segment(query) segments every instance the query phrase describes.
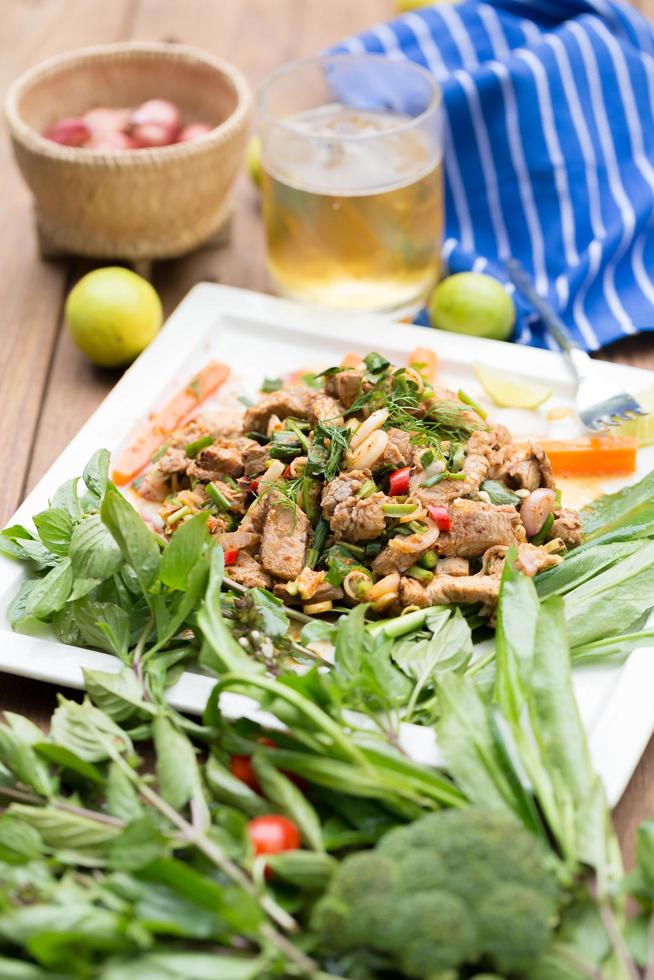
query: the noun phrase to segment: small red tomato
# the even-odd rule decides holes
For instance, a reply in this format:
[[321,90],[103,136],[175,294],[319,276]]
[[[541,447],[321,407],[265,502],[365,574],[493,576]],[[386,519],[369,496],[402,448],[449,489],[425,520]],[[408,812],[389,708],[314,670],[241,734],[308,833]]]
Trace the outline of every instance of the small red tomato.
[[253,768],[250,756],[233,755],[230,760],[230,770],[233,776],[234,776],[248,786],[254,791],[259,793],[261,788]]
[[250,820],[247,826],[247,834],[256,855],[272,854],[299,849],[301,845],[301,838],[299,830],[295,823],[282,815],[272,814],[266,814]]
[[181,131],[177,139],[178,142],[192,141],[210,132],[212,127],[205,123],[197,122],[185,126]]

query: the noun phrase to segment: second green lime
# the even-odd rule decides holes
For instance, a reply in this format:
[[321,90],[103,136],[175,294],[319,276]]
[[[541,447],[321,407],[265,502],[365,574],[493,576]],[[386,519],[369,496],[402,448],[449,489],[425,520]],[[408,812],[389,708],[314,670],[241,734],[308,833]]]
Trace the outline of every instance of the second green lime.
[[515,309],[512,299],[498,280],[482,273],[462,272],[448,277],[436,286],[429,304],[429,314],[431,326],[442,330],[498,340],[507,340],[511,335],[515,321]]
[[103,367],[119,367],[129,363],[142,352],[158,332],[162,324],[163,314],[159,296],[150,283],[130,270],[120,267],[106,267],[93,271],[80,279],[68,296],[65,309],[66,320],[74,343],[94,364]]

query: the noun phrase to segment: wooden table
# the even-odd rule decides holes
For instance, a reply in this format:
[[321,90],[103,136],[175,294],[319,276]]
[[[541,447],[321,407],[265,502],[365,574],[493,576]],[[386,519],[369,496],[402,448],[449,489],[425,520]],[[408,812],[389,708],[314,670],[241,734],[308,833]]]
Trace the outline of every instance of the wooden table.
[[[113,386],[119,374],[93,368],[71,345],[61,319],[64,298],[78,277],[93,266],[81,259],[43,263],[37,256],[29,196],[16,171],[4,133],[0,145],[0,198],[5,212],[0,230],[0,317],[2,321],[0,351],[0,458],[3,466],[0,484],[0,526],[8,519],[22,499]],[[342,37],[392,16],[393,0],[149,0],[113,0],[112,4],[85,0],[3,0],[0,40],[0,91],[4,90],[17,75],[48,56],[83,45],[130,39],[173,39],[199,45],[236,63],[255,85],[271,68],[291,59],[311,54]],[[239,184],[229,243],[223,247],[207,249],[179,260],[156,264],[152,279],[169,313],[197,281],[208,280],[260,290],[268,289],[263,260],[263,244],[256,195],[244,176]],[[615,814],[625,851],[630,854],[635,828],[642,818],[654,815],[654,745],[652,741]],[[43,725],[55,704],[54,687],[0,674],[0,707],[28,714]],[[650,335],[617,344],[604,355],[610,359],[654,368],[654,338]],[[635,4],[654,17],[654,0],[641,0]]]

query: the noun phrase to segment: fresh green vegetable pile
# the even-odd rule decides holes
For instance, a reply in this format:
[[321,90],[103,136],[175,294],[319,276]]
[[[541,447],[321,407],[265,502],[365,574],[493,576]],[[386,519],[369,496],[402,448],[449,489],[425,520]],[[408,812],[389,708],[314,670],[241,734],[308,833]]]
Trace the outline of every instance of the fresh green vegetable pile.
[[[107,455],[100,451],[85,469],[83,496],[72,480],[57,492],[50,508],[34,519],[38,535],[18,526],[2,532],[3,549],[35,571],[11,605],[11,620],[19,630],[49,622],[60,639],[113,652],[123,662],[118,673],[86,671],[88,699],[82,704],[61,699],[47,736],[26,719],[7,712],[0,733],[0,977],[15,980],[236,980],[285,976],[452,980],[483,974],[540,980],[630,980],[654,972],[654,823],[640,831],[638,871],[625,878],[601,786],[592,766],[571,683],[571,660],[622,655],[652,634],[639,628],[652,600],[646,587],[654,556],[653,476],[584,512],[590,540],[535,584],[505,563],[496,635],[475,658],[471,639],[480,629],[473,609],[434,608],[371,624],[360,605],[335,624],[310,622],[295,636],[284,608],[268,592],[225,589],[221,548],[213,548],[201,515],[183,525],[165,547],[107,479]],[[218,678],[201,723],[183,717],[168,706],[164,692],[192,663]],[[441,771],[412,761],[403,751],[402,720],[435,726],[444,761]],[[221,712],[221,694],[230,691],[251,696],[263,713],[231,723]],[[324,664],[314,645],[321,638],[334,642],[333,665]],[[627,897],[638,902],[638,914],[627,917]]]

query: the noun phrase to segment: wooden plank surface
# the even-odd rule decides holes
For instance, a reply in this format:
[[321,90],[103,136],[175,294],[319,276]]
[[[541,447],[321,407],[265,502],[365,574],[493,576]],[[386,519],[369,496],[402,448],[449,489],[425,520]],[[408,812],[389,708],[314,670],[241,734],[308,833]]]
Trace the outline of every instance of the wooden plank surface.
[[[63,302],[72,283],[91,266],[83,261],[40,262],[36,252],[29,196],[11,161],[5,133],[0,138],[0,195],[4,215],[0,230],[0,314],[3,322],[0,349],[0,458],[3,468],[0,483],[0,523],[4,523],[20,501],[113,386],[119,374],[95,369],[73,348],[62,325]],[[268,70],[286,61],[317,51],[344,36],[392,16],[393,0],[183,0],[114,0],[108,4],[85,0],[3,0],[0,39],[0,93],[21,72],[49,55],[88,44],[124,39],[171,39],[197,44],[237,64],[255,85]],[[263,260],[263,240],[256,195],[244,176],[238,184],[229,243],[225,248],[208,248],[182,259],[155,265],[152,278],[168,314],[197,281],[208,280],[262,290],[268,289]],[[624,850],[630,852],[635,828],[642,818],[654,814],[654,743],[650,745],[615,815]],[[43,724],[54,706],[55,690],[49,686],[0,675],[0,707],[24,712]],[[602,353],[605,358],[654,368],[654,341],[650,336],[625,340]],[[654,18],[654,0],[635,0],[634,5]]]

